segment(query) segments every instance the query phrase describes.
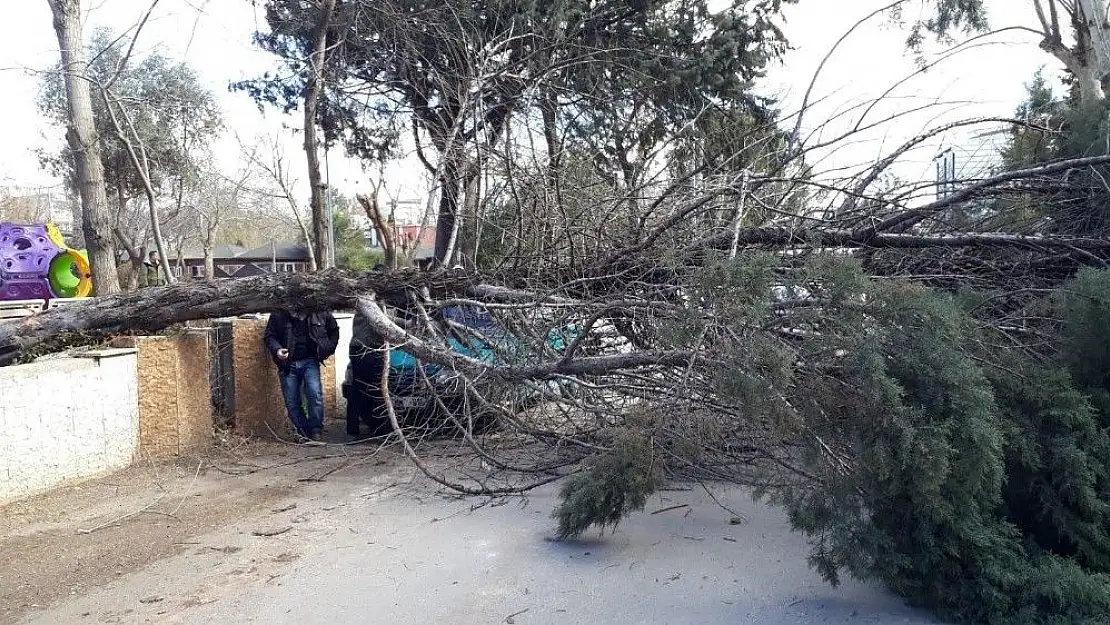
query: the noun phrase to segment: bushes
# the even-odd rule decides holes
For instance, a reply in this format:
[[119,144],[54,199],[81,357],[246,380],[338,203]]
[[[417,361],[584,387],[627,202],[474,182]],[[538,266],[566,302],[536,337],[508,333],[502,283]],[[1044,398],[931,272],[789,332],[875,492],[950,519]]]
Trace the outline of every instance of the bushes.
[[[998,341],[998,331],[969,314],[969,294],[958,298],[905,284],[868,282],[851,262],[810,262],[802,271],[778,276],[791,293],[805,292],[811,305],[791,306],[753,297],[744,284],[766,286],[772,268],[762,261],[738,267],[712,266],[702,290],[690,299],[716,315],[717,328],[703,320],[695,332],[708,354],[702,378],[719,404],[743,406],[731,415],[736,430],[766,422],[788,438],[777,457],[789,456],[807,478],[783,481],[760,492],[786,508],[794,528],[811,536],[811,564],[834,584],[842,573],[881,581],[913,603],[931,608],[946,618],[966,623],[1079,625],[1110,622],[1110,304],[1110,273],[1086,272],[1042,305],[1062,322],[1038,329],[1051,334],[1059,348],[1048,356]],[[649,450],[623,443],[565,485],[558,515],[562,536],[578,533],[592,522],[614,524],[622,514],[639,507],[658,475]],[[630,423],[626,435],[641,441]],[[785,327],[806,332],[771,333]]]

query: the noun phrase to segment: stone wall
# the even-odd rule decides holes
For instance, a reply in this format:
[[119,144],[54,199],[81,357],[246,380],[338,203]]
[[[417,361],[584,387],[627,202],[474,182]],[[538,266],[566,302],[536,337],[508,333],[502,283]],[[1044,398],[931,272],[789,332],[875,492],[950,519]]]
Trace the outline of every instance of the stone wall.
[[[0,367],[0,459],[0,504],[63,484],[105,474],[126,467],[138,458],[166,458],[200,451],[211,444],[216,419],[248,435],[270,438],[273,434],[288,437],[293,432],[285,412],[276,369],[261,341],[266,319],[223,319],[170,336],[132,337],[116,340],[113,349],[90,352],[72,357],[49,357],[30,364]],[[351,315],[336,314],[341,333],[336,357],[325,363],[321,373],[325,397],[327,429],[341,428],[344,411],[338,389],[345,371],[351,331]]]
[[137,457],[139,446],[139,416],[136,351],[128,349],[114,349],[86,353],[78,357],[51,358],[28,364],[0,368],[0,450],[0,503],[46,490],[64,483],[105,474],[129,465]]

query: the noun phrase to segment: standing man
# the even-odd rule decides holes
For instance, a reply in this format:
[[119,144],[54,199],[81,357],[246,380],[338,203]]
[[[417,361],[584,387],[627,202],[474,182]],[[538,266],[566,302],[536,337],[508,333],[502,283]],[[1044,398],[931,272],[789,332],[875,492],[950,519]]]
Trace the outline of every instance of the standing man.
[[150,251],[148,255],[148,260],[144,262],[145,286],[162,286],[166,283],[162,273],[160,257],[158,251]]
[[270,315],[264,334],[264,341],[278,369],[282,392],[288,415],[301,438],[320,441],[323,429],[324,411],[320,364],[335,352],[339,339],[338,324],[330,312],[305,313],[301,311],[277,310]]
[[[346,433],[355,440],[363,438],[360,426],[364,422],[370,429],[368,436],[372,438],[393,432],[386,412],[381,386],[381,379],[384,366],[385,341],[371,325],[361,311],[356,309],[353,320],[352,337],[349,347],[349,359],[353,379],[352,383],[353,391],[348,399],[346,419]],[[380,263],[373,266],[373,272],[387,272],[387,267]]]

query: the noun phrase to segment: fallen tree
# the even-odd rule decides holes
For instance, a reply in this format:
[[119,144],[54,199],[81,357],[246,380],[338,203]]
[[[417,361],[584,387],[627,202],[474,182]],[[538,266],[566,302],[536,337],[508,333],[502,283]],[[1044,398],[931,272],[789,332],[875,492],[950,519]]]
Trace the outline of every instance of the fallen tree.
[[463,294],[473,285],[467,275],[446,272],[424,273],[415,271],[351,274],[336,270],[297,274],[273,274],[241,279],[228,279],[183,283],[162,287],[156,287],[105,297],[94,298],[51,309],[15,322],[0,324],[0,364],[9,364],[25,352],[48,350],[51,344],[65,342],[77,334],[93,339],[124,333],[156,332],[185,321],[216,318],[271,311],[281,308],[318,310],[342,308],[352,309],[359,294],[374,292],[389,296],[424,287],[435,293]]

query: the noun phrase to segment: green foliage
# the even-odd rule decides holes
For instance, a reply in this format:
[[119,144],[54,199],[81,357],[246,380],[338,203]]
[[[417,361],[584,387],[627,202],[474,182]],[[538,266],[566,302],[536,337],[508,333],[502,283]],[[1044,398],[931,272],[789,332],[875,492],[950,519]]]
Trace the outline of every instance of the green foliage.
[[551,516],[558,520],[557,536],[560,540],[578,537],[592,526],[598,526],[603,532],[606,527],[614,528],[629,513],[643,509],[649,496],[658,487],[660,470],[650,440],[638,432],[628,430],[617,433],[610,448],[588,460],[583,471],[570,477],[559,491],[560,503]]
[[381,251],[369,249],[366,243],[366,233],[351,220],[351,202],[342,196],[333,195],[332,199],[333,213],[332,220],[335,238],[335,251],[336,265],[342,269],[357,271],[368,271],[375,265],[384,261],[384,256]]
[[[752,82],[785,50],[785,41],[775,22],[782,5],[794,0],[735,1],[711,11],[706,0],[642,0],[479,2],[468,0],[394,0],[376,3],[340,3],[332,21],[330,38],[341,43],[327,55],[329,79],[358,88],[328,91],[320,107],[320,122],[329,141],[342,140],[352,153],[371,160],[388,156],[408,115],[441,148],[452,122],[462,111],[487,110],[485,121],[496,128],[530,85],[541,81],[544,104],[567,112],[565,130],[605,149],[598,155],[618,169],[619,155],[650,146],[715,102],[757,104],[750,94]],[[278,57],[291,70],[236,84],[259,102],[288,110],[299,108],[307,75],[304,61],[310,54],[319,8],[297,0],[269,0],[264,3],[268,31],[256,34],[256,45]],[[464,145],[477,138],[466,123],[458,140]],[[473,80],[477,66],[483,73],[481,80]],[[504,54],[490,57],[491,49],[504,50]]]
[[[1015,113],[1021,123],[1013,126],[1008,144],[1002,153],[1004,166],[1009,169],[1029,168],[1053,160],[1073,159],[1106,154],[1110,141],[1110,123],[1107,116],[1110,106],[1106,101],[1080,104],[1071,99],[1057,97],[1042,72],[1038,72],[1027,86],[1027,97]],[[1079,236],[1103,236],[1110,232],[1110,195],[1103,181],[1110,175],[1110,166],[1100,165],[1082,168],[1051,176],[1035,185],[1030,185],[1022,195],[997,202],[998,215],[990,227],[999,227],[1043,217],[1050,218],[1048,229],[1060,233]]]
[[819,253],[788,268],[760,254],[708,261],[687,296],[701,314],[671,334],[674,346],[697,344],[714,356],[701,367],[714,401],[742,407],[744,421],[714,426],[711,420],[683,419],[684,437],[678,442],[660,442],[660,421],[625,420],[623,438],[565,486],[558,511],[561,537],[576,536],[593,524],[610,526],[638,507],[658,481],[658,465],[645,441],[666,446],[669,462],[688,467],[709,457],[698,436],[718,436],[730,428],[763,426],[768,435],[790,440],[791,480],[771,480],[759,493],[784,506],[794,528],[811,536],[810,564],[835,585],[843,574],[879,581],[914,603],[956,622],[995,625],[1091,625],[1105,622],[1110,612],[1110,297],[1110,271],[1087,270],[1036,307],[1041,315],[1060,320],[1050,331],[1059,349],[1049,356],[1001,345],[994,330],[971,315],[989,301],[989,295],[967,291],[952,295],[909,284],[867,279],[856,261]]
[[[907,47],[916,51],[920,50],[929,34],[943,41],[950,41],[954,32],[972,33],[985,31],[988,27],[986,9],[984,0],[926,0],[926,5],[931,9],[909,25],[910,31],[907,40]],[[900,19],[902,15],[902,8],[900,4],[894,10],[895,17]]]
[[1095,406],[1102,415],[1102,425],[1110,428],[1110,272],[1084,268],[1071,284],[1060,291],[1057,304],[1067,322],[1063,329],[1062,359],[1073,375],[1081,390],[1090,396]]
[[[187,179],[195,176],[202,154],[222,127],[222,117],[213,94],[202,85],[195,73],[187,64],[174,61],[155,52],[140,59],[126,59],[126,38],[121,39],[106,29],[97,29],[88,44],[89,72],[93,85],[94,124],[101,141],[107,190],[120,201],[139,196],[143,192],[142,182],[111,122],[106,103],[97,85],[106,85],[119,73],[111,89],[120,104],[114,106],[125,130],[129,130],[128,124],[118,110],[122,106],[151,163],[151,176],[156,188],[170,180]],[[58,69],[44,73],[37,105],[46,117],[62,127],[67,123],[67,108],[62,72]],[[47,153],[40,155],[45,165],[73,184],[73,164],[66,147],[59,154]]]
[[1110,596],[1110,425],[1104,409],[1110,370],[1110,272],[1086,272],[1047,303],[1046,316],[1061,317],[1059,357],[1051,363],[1021,351],[999,348],[988,330],[967,312],[987,301],[986,295],[967,292],[949,295],[902,283],[870,281],[854,260],[818,254],[789,269],[756,254],[706,264],[695,289],[697,308],[713,311],[716,323],[694,322],[676,342],[703,341],[721,360],[710,379],[717,400],[744,407],[752,423],[763,423],[802,446],[799,469],[814,477],[761,492],[786,507],[793,526],[812,537],[811,564],[834,584],[842,573],[880,581],[915,603],[958,622],[1000,624],[1105,622]]

